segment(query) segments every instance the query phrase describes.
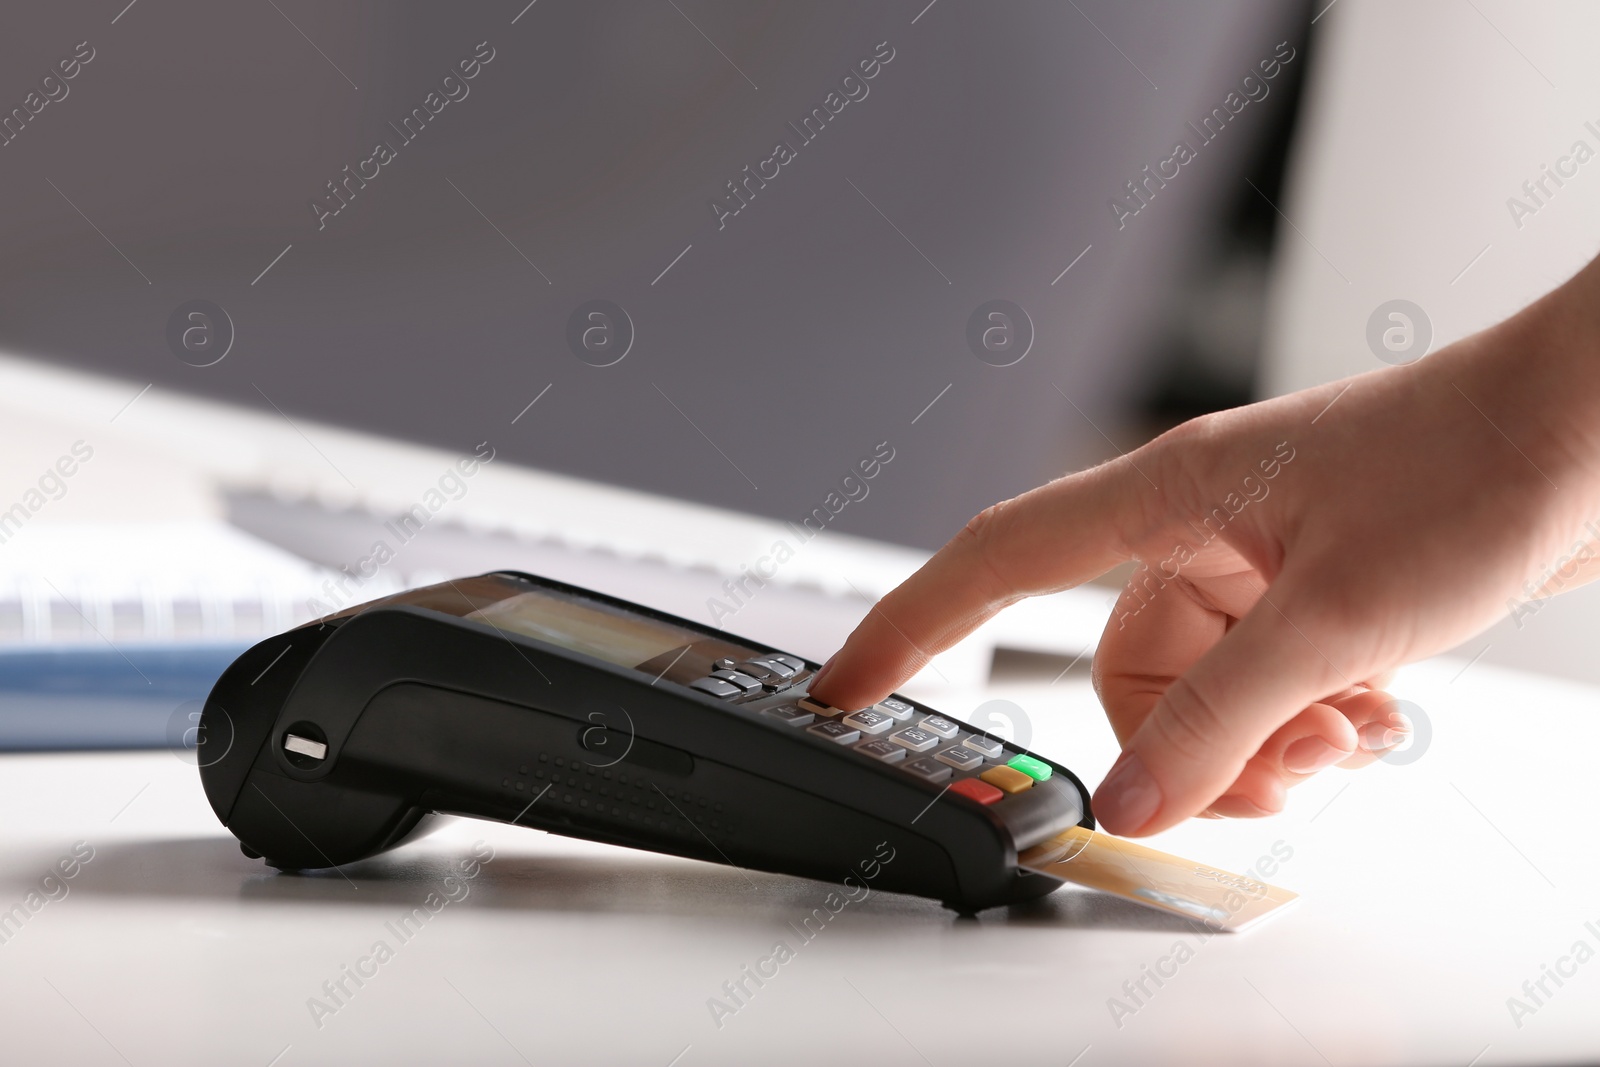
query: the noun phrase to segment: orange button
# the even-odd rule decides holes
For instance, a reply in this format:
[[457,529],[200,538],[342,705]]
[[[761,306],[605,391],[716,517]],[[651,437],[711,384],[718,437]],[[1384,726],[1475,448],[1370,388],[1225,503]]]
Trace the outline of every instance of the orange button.
[[1002,765],[990,768],[979,775],[982,780],[1009,794],[1016,794],[1031,788],[1035,781],[1033,777],[1011,767]]
[[993,786],[976,779],[969,778],[957,781],[949,787],[949,791],[960,794],[985,805],[991,804],[1001,799],[1003,795],[1001,791]]

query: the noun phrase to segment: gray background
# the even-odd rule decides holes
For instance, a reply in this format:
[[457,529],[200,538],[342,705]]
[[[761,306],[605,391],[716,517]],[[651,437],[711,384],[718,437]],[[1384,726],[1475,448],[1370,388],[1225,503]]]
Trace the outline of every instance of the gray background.
[[[193,392],[461,449],[489,437],[511,461],[798,521],[881,439],[894,443],[898,457],[834,528],[925,547],[940,543],[977,509],[1124,444],[1163,366],[1164,333],[1222,236],[1256,148],[1293,105],[1286,76],[1119,233],[1108,202],[1141,167],[1155,162],[1307,16],[1301,5],[1259,0],[1153,3],[772,3],[540,0],[518,18],[524,2],[404,4],[115,0],[109,3],[8,5],[0,48],[0,106],[9,110],[79,40],[98,55],[0,156],[0,342],[16,351]],[[897,54],[855,102],[721,233],[706,203],[886,39]],[[320,233],[307,204],[486,39],[496,59]],[[195,297],[220,303],[238,327],[233,351],[212,368],[181,364],[164,342],[168,314]],[[582,364],[564,343],[568,314],[594,297],[626,307],[638,332],[631,354],[608,369]],[[963,339],[971,310],[995,297],[1022,305],[1038,331],[1031,354],[1007,369],[981,364]],[[1089,244],[1094,248],[1055,286],[1050,281]],[[513,427],[510,421],[548,384],[551,391]]]

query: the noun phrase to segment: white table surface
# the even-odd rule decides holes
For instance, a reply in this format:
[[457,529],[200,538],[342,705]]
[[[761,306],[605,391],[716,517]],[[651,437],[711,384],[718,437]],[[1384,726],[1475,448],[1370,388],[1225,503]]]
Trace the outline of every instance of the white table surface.
[[[1218,866],[1242,870],[1277,844],[1293,853],[1273,880],[1304,895],[1292,910],[1245,934],[1200,938],[1185,923],[1070,887],[1037,904],[959,922],[934,903],[882,893],[850,906],[805,945],[787,926],[821,905],[827,886],[465,821],[387,856],[319,876],[280,876],[243,857],[207,807],[194,768],[171,753],[0,756],[0,911],[20,901],[81,840],[94,857],[0,946],[0,1043],[6,1063],[273,1065],[330,1064],[935,1064],[1438,1064],[1550,1063],[1600,1059],[1600,958],[1586,963],[1518,1028],[1506,1002],[1581,939],[1600,950],[1600,899],[1592,785],[1600,732],[1596,689],[1474,665],[1441,660],[1404,671],[1396,690],[1428,712],[1433,740],[1412,764],[1330,774],[1297,790],[1285,815],[1257,822],[1196,822],[1158,838],[1158,845]],[[981,698],[1008,697],[1028,711],[1036,746],[1097,781],[1113,757],[1113,741],[1080,674],[1059,682],[947,696],[946,710],[966,715]],[[495,851],[466,891],[402,944],[387,925],[420,904],[480,838]],[[784,939],[796,954],[719,1029],[706,1002]],[[394,954],[319,1027],[307,1002],[382,939]],[[1194,954],[1119,1026],[1108,1002],[1182,941]]]

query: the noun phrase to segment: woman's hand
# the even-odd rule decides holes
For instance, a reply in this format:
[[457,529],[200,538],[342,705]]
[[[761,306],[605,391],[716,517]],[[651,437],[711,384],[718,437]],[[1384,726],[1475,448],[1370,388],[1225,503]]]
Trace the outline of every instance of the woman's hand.
[[913,576],[875,605],[811,688],[818,698],[841,707],[859,707],[881,698],[996,612],[1024,597],[1076,586],[1131,558],[1141,563],[1118,602],[1094,660],[1094,683],[1124,750],[1093,799],[1102,826],[1120,834],[1152,834],[1195,814],[1258,815],[1281,811],[1286,788],[1331,764],[1368,762],[1406,730],[1380,685],[1395,666],[1451,648],[1493,623],[1547,579],[1555,562],[1593,538],[1588,523],[1600,515],[1600,272],[1593,264],[1571,282],[1510,320],[1411,365],[1394,367],[1189,422],[1130,454],[986,509]]

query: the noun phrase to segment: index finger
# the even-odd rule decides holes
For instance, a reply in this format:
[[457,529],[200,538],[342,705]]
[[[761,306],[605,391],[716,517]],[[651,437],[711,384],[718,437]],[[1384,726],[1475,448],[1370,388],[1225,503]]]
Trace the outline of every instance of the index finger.
[[934,655],[946,650],[1005,607],[1025,597],[1062,590],[1090,580],[1131,556],[1129,529],[1140,524],[1140,487],[1150,489],[1126,457],[1057,480],[984,510],[914,574],[875,604],[811,686],[813,696],[836,707],[861,708],[883,698],[924,666]]

